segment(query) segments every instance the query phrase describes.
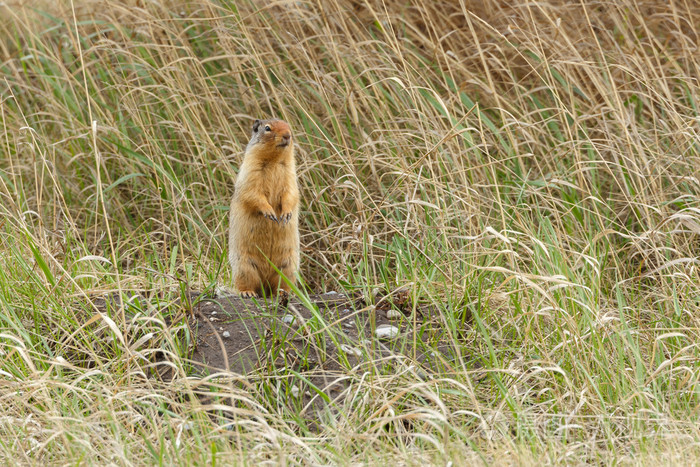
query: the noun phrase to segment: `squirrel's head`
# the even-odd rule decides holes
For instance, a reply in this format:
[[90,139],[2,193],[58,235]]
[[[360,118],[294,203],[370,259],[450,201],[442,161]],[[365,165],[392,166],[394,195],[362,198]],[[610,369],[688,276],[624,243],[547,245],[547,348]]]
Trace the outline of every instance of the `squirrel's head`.
[[252,129],[251,139],[247,147],[258,146],[266,152],[279,153],[291,148],[292,144],[292,135],[290,127],[286,122],[276,119],[271,119],[267,120],[255,120]]

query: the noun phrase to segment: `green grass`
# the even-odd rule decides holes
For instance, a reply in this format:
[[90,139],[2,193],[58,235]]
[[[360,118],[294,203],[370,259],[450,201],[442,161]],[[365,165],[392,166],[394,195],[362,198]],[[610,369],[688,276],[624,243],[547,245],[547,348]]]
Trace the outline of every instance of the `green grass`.
[[[472,463],[688,463],[698,455],[700,268],[700,88],[698,84],[700,15],[690,2],[535,3],[516,6],[496,0],[463,7],[452,1],[233,2],[216,0],[96,3],[76,0],[57,7],[51,2],[12,2],[0,8],[1,146],[0,171],[0,458],[22,463],[163,464],[290,462],[343,464],[405,462],[411,464]],[[416,332],[441,332],[455,357],[429,379],[420,379],[411,360],[397,360],[389,374],[372,365],[350,373],[349,398],[317,425],[288,399],[289,381],[305,376],[273,369],[245,389],[222,383],[234,403],[219,409],[231,424],[226,430],[193,395],[201,382],[187,378],[183,356],[192,343],[184,325],[185,309],[169,298],[230,283],[225,251],[228,202],[253,118],[284,117],[295,131],[301,191],[302,277],[309,290],[371,291],[409,286],[416,303],[434,305],[437,315],[416,321]],[[85,297],[137,291],[150,299],[103,313],[85,305]],[[170,386],[145,378],[155,351],[167,353],[178,376]],[[318,321],[315,338],[332,340]]]

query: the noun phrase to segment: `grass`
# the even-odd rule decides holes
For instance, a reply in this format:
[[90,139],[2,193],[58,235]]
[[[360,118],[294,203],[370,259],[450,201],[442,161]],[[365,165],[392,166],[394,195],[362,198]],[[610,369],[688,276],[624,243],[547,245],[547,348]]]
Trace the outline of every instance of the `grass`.
[[[1,135],[0,186],[0,346],[1,366],[0,457],[19,463],[333,463],[518,463],[686,464],[699,454],[700,181],[699,11],[688,1],[562,2],[447,2],[375,0],[310,2],[194,1],[73,2],[12,2],[0,8]],[[351,395],[336,418],[326,416],[315,429],[275,388],[283,381],[272,369],[267,383],[245,390],[222,383],[233,404],[217,408],[231,420],[227,428],[208,415],[212,408],[189,398],[203,382],[187,377],[183,358],[192,342],[183,323],[184,311],[168,301],[170,291],[206,290],[229,282],[226,258],[227,205],[253,118],[282,117],[295,129],[302,200],[302,277],[310,290],[370,291],[408,286],[415,299],[440,311],[430,319],[448,338],[456,360],[428,380],[417,377],[410,360],[396,361],[393,374],[349,372]],[[153,300],[102,312],[84,305],[86,296],[145,291]],[[145,377],[155,351],[166,353],[179,376],[171,385],[159,385]]]

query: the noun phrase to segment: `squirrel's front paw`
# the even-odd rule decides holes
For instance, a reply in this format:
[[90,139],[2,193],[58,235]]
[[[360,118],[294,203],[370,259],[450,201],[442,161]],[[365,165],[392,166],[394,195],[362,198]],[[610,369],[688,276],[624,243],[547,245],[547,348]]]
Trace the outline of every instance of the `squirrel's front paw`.
[[269,210],[271,211],[261,211],[261,214],[266,218],[276,222],[280,222],[278,218],[273,211]]
[[286,224],[290,221],[292,216],[292,212],[288,212],[286,213],[282,213],[279,218],[279,222],[284,225],[285,224]]

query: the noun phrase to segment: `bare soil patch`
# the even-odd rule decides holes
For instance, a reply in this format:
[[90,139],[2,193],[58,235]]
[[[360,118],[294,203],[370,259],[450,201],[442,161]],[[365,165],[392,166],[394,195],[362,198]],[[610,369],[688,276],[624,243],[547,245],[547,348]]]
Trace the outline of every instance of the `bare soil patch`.
[[[187,376],[208,379],[213,385],[199,385],[205,400],[221,399],[213,395],[218,379],[239,381],[241,387],[260,386],[261,382],[274,386],[276,391],[302,409],[300,416],[331,406],[336,408],[343,402],[350,384],[368,374],[389,375],[401,368],[409,368],[416,379],[429,379],[433,373],[445,374],[452,371],[455,358],[435,311],[427,306],[412,307],[404,292],[387,295],[390,299],[375,299],[376,305],[367,305],[364,299],[333,292],[314,295],[303,301],[294,296],[286,300],[247,299],[234,294],[212,297],[196,293],[187,294],[187,300],[173,300],[171,307],[179,311],[168,316],[187,313],[187,324],[192,342],[187,353]],[[173,379],[172,368],[161,354],[154,363],[155,375],[166,384]],[[117,308],[119,300],[100,298],[93,303],[100,309]],[[384,337],[378,336],[378,330],[385,333]]]
[[[294,297],[287,304],[240,298],[232,295],[213,299],[201,299],[193,307],[193,317],[189,325],[196,335],[196,344],[191,357],[193,374],[207,375],[222,370],[249,376],[264,376],[281,369],[291,370],[301,375],[296,385],[304,405],[323,398],[322,393],[330,397],[345,388],[348,380],[367,371],[390,372],[398,359],[415,360],[417,374],[424,378],[448,362],[446,342],[430,321],[424,319],[430,310],[426,308],[418,310],[421,325],[416,335],[411,331],[414,327],[411,319],[403,314],[395,319],[388,319],[387,312],[396,308],[383,309],[365,305],[364,300],[335,293],[312,295],[306,304]],[[392,338],[377,338],[377,329],[391,330],[392,326],[397,334]]]

